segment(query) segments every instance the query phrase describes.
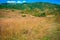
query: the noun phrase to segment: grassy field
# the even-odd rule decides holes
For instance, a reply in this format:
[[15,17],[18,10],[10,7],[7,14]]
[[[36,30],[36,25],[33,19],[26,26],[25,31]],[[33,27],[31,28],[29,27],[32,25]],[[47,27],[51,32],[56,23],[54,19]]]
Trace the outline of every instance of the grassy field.
[[47,3],[41,3],[43,2],[39,3],[34,3],[28,4],[30,3],[26,4],[28,3],[20,4],[8,4],[6,3],[0,4],[0,40],[60,40],[60,5]]
[[[12,11],[12,9],[7,9],[9,10],[4,9],[0,9],[0,40],[60,40],[59,36],[60,38],[60,23],[59,25],[58,20],[57,21],[55,16],[49,17],[43,16],[45,17],[37,17],[30,14],[21,14],[21,10],[16,10]],[[58,17],[56,18],[59,19],[60,20]],[[10,13],[11,13],[11,14],[10,15]]]

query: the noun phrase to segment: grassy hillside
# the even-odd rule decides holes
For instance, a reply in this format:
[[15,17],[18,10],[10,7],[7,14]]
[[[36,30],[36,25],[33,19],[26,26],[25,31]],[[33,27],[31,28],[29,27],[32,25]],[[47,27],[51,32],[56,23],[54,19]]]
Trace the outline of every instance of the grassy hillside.
[[7,9],[16,9],[24,11],[22,12],[26,14],[29,13],[31,14],[32,12],[32,15],[40,17],[40,16],[44,16],[52,14],[53,15],[55,15],[60,14],[60,5],[48,3],[40,2],[38,3],[28,3],[18,4],[14,4],[4,3],[0,4],[0,9],[4,9],[2,8]]
[[26,3],[20,4],[16,3],[18,4],[10,3],[11,4],[7,3],[4,3],[0,4],[0,8],[8,8],[19,9],[24,10],[22,9],[30,8],[31,9],[38,8],[42,10],[46,8],[52,9],[57,8],[59,8],[60,10],[60,5],[48,3],[40,2],[41,3],[36,2],[38,3]]
[[60,40],[60,5],[48,3],[41,2],[39,3],[30,3],[16,4],[12,4],[4,3],[0,4],[0,40]]

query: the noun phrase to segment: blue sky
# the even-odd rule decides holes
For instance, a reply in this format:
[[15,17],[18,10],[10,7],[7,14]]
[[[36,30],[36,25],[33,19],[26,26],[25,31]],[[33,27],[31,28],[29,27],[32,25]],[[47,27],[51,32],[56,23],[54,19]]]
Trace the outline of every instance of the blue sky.
[[22,2],[25,1],[29,3],[34,2],[47,2],[56,4],[60,4],[60,0],[0,0],[0,3],[6,3],[8,1],[17,1],[15,2],[20,1]]

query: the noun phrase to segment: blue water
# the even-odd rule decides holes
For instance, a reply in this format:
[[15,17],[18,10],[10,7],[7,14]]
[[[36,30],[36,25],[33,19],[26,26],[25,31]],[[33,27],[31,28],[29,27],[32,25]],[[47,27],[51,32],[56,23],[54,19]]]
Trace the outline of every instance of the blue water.
[[7,3],[7,1],[17,1],[15,2],[19,1],[23,3],[23,1],[28,2],[26,3],[38,2],[47,2],[56,4],[60,4],[60,0],[0,0],[0,3]]

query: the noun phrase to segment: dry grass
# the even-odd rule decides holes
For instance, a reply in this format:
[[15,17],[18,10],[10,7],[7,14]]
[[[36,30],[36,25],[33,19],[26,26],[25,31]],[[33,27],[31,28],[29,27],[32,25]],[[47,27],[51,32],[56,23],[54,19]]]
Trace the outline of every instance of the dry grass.
[[[54,25],[52,25],[52,22],[54,20],[49,19],[52,20],[49,22],[48,23],[48,18],[42,18],[44,17],[40,18],[31,18],[27,17],[29,18],[19,18],[21,19],[15,18],[9,18],[5,19],[7,18],[3,19],[5,18],[0,19],[0,23],[1,31],[0,29],[1,33],[0,36],[1,36],[1,40],[42,40],[43,38],[51,33],[50,31],[52,27],[54,27]],[[48,37],[49,37],[49,36],[48,35]],[[45,39],[44,38],[44,40],[45,40]]]
[[[57,37],[55,36],[56,34],[55,35],[56,27],[57,26],[56,23],[54,23],[54,21],[55,19],[51,17],[49,19],[48,17],[33,17],[33,16],[29,16],[27,15],[26,17],[20,17],[18,14],[16,14],[17,13],[17,11],[14,12],[9,12],[9,14],[7,14],[11,16],[13,14],[13,15],[17,15],[16,17],[12,17],[12,18],[0,18],[0,40],[58,40],[58,38],[57,38],[58,36]],[[12,13],[11,15],[10,13]],[[18,17],[17,17],[18,16]]]

